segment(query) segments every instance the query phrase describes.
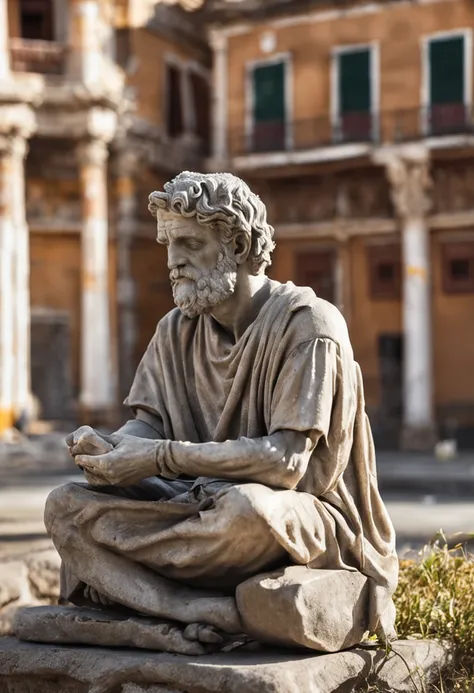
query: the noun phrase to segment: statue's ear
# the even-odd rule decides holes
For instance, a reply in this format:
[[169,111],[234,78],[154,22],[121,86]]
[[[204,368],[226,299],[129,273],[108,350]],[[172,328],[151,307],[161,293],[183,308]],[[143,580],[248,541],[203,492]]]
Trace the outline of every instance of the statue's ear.
[[245,263],[248,258],[251,248],[251,239],[249,235],[244,232],[238,232],[232,240],[232,247],[234,252],[234,256],[236,263],[240,265]]

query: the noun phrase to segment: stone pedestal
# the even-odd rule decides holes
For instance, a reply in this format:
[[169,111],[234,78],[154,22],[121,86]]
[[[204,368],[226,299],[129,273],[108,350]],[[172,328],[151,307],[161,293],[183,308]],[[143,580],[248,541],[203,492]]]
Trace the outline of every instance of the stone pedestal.
[[309,652],[259,649],[251,652],[243,650],[197,657],[122,649],[114,649],[22,643],[12,638],[0,639],[0,693],[265,693],[348,693],[371,690],[408,693],[425,690],[430,681],[439,684],[439,676],[448,659],[445,650],[437,643],[425,641],[403,641],[396,643],[388,656],[383,649],[356,649],[329,655],[315,655]]

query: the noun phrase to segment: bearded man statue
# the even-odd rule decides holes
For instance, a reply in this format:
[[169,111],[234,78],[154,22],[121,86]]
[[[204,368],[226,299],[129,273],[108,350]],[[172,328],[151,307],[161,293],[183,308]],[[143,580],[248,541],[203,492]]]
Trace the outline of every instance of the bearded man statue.
[[[365,409],[362,378],[352,350],[345,321],[336,307],[317,297],[311,289],[271,280],[265,275],[275,243],[264,204],[243,181],[233,175],[184,172],[149,197],[149,209],[157,221],[157,242],[166,246],[176,308],[162,318],[139,366],[127,401],[135,417],[110,437],[84,426],[68,437],[67,444],[87,483],[70,483],[53,490],[47,501],[44,521],[62,559],[61,600],[98,608],[125,608],[136,614],[181,624],[185,639],[217,645],[240,633],[264,642],[302,646],[329,651],[358,643],[366,630],[387,639],[394,638],[393,592],[396,586],[398,565],[393,528],[378,491],[373,440]],[[342,635],[335,645],[329,634],[342,627]]]

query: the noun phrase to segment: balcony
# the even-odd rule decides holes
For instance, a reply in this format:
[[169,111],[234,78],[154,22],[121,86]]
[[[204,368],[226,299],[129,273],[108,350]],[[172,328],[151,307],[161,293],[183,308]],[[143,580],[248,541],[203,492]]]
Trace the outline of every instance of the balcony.
[[[346,114],[334,122],[328,116],[285,123],[281,121],[269,122],[256,124],[251,132],[231,132],[229,138],[230,151],[233,157],[243,157],[256,154],[294,153],[344,145],[363,145],[370,146],[385,143],[399,143],[412,141],[427,137],[474,134],[474,127],[471,107],[461,103],[437,104],[426,108],[384,112],[378,114],[362,113],[354,113]],[[362,151],[363,147],[355,147],[354,151]]]
[[63,44],[51,41],[36,40],[19,38],[12,38],[10,42],[11,65],[13,71],[22,72],[36,73],[48,75],[59,75],[64,74],[66,61],[67,47]]

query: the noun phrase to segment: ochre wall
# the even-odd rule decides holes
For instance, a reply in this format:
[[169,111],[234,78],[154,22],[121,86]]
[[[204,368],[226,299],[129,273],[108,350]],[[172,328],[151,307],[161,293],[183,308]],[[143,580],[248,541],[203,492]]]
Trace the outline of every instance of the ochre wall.
[[131,254],[131,270],[132,276],[135,281],[136,293],[136,319],[138,332],[136,342],[135,359],[136,365],[143,355],[160,319],[174,306],[169,279],[166,248],[158,244],[154,238],[135,238],[132,243]]
[[[369,288],[369,273],[365,238],[359,236],[348,240],[347,264],[349,287],[347,294],[350,302],[345,312],[350,324],[350,334],[356,359],[359,363],[363,373],[368,407],[376,407],[379,403],[380,392],[379,387],[378,335],[401,333],[402,305],[400,300],[375,300],[370,297]],[[284,238],[277,241],[270,273],[273,278],[282,282],[290,280],[300,284],[295,261],[296,253],[322,248],[326,248],[332,243],[328,240],[315,241]],[[395,240],[390,238],[391,243]]]
[[139,28],[131,31],[131,53],[136,64],[136,71],[129,76],[129,85],[136,89],[137,103],[136,115],[147,120],[150,124],[163,127],[165,114],[165,100],[164,96],[165,82],[165,55],[168,54],[184,62],[191,60],[198,60],[197,51],[190,45],[186,50],[181,46],[143,29]]
[[[30,281],[31,303],[32,308],[46,308],[63,311],[69,314],[71,333],[71,359],[73,387],[76,393],[80,393],[80,341],[81,319],[81,254],[80,235],[76,233],[58,233],[46,232],[42,233],[32,232],[30,236],[30,254],[31,258]],[[109,295],[111,338],[111,359],[116,363],[117,335],[116,288],[115,266],[116,262],[115,242],[109,241]],[[95,330],[93,324],[90,329]]]
[[[432,233],[432,246],[433,322],[433,337],[435,385],[435,400],[437,405],[452,405],[470,402],[472,407],[474,403],[474,294],[445,294],[442,285],[441,236],[446,242],[446,232]],[[470,417],[474,419],[474,411]]]
[[[293,109],[293,122],[328,116],[330,106],[331,50],[338,46],[378,42],[380,47],[380,111],[387,112],[419,108],[421,87],[421,38],[436,33],[472,27],[474,20],[474,5],[468,0],[422,3],[379,3],[377,11],[343,17],[343,9],[337,18],[321,21],[305,21],[287,26],[278,26],[263,22],[247,33],[228,38],[228,120],[230,133],[243,133],[246,98],[246,64],[250,61],[264,60],[278,53],[290,52],[292,57]],[[264,55],[259,46],[260,38],[267,29],[276,33],[276,47],[273,53]],[[413,128],[418,124],[418,116],[415,112],[409,119]],[[390,115],[383,125],[391,128]],[[327,8],[322,8],[318,15],[328,14]]]

